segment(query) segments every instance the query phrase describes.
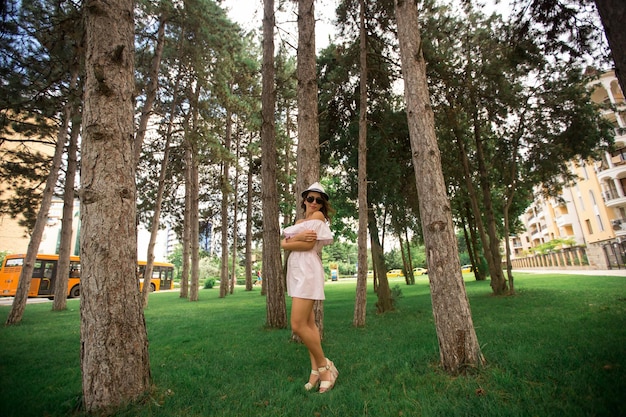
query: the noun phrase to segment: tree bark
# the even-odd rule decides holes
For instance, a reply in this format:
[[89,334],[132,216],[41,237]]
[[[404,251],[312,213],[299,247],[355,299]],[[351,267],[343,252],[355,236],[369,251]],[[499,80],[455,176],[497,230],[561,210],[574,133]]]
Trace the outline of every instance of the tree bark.
[[[232,268],[231,277],[230,294],[233,294],[236,283],[237,277],[236,273],[238,236],[238,192],[240,163],[235,163],[235,171],[233,193],[234,197],[233,202],[233,238],[231,260],[231,270]],[[240,135],[237,133],[235,146],[236,152],[236,161],[239,161],[240,155]],[[232,126],[230,130],[232,131]]]
[[[228,232],[229,228],[228,210],[230,190],[229,177],[230,166],[229,159],[226,157],[222,163],[222,169],[220,187],[222,196],[221,205],[221,262],[220,285],[220,290],[219,297],[224,298],[229,292],[229,267],[228,269],[229,257]],[[228,110],[226,113],[226,128],[224,146],[226,153],[230,153],[231,149],[232,119],[232,114]]]
[[[191,225],[190,227],[191,221],[191,167],[189,163],[185,163],[184,169],[185,181],[185,200],[182,239],[182,260],[181,283],[180,298],[189,298],[189,293],[190,260],[191,245],[190,247]],[[187,140],[184,141],[185,151],[185,161],[191,160],[191,147]]]
[[247,188],[246,199],[246,232],[245,251],[246,271],[245,269],[246,277],[246,291],[252,291],[253,286],[252,279],[252,221],[253,189],[252,185],[253,177],[253,160],[251,147],[249,145],[247,150],[248,154]]
[[469,367],[481,365],[484,360],[480,351],[473,324],[468,300],[459,266],[459,257],[452,221],[450,204],[446,194],[440,155],[435,134],[434,117],[429,96],[425,64],[421,49],[421,39],[419,30],[417,6],[413,1],[394,0],[403,76],[405,84],[405,97],[413,162],[419,199],[419,206],[428,264],[434,317],[440,349],[441,364],[446,371],[455,375]]
[[[297,60],[297,75],[298,83],[297,90],[298,124],[297,169],[295,192],[296,196],[296,219],[302,218],[303,214],[298,205],[300,198],[300,193],[313,183],[320,180],[319,124],[318,115],[318,90],[316,66],[315,31],[314,0],[298,0],[298,37]],[[314,310],[315,320],[322,339],[324,334],[323,311],[323,301],[319,300],[314,303]]]
[[615,73],[620,85],[622,91],[626,93],[626,31],[624,28],[624,22],[626,22],[626,3],[622,0],[595,0],[596,6],[598,10],[613,57],[615,65]]
[[266,305],[267,317],[267,326],[273,328],[287,328],[285,289],[282,271],[280,245],[280,229],[278,219],[279,208],[278,208],[276,172],[277,154],[276,150],[275,115],[276,100],[274,58],[274,30],[275,20],[273,0],[264,0],[263,33],[262,47],[263,51],[262,76],[262,121],[261,130],[262,164],[261,168],[262,182],[261,198],[263,207],[263,285],[266,285],[267,297]]
[[198,301],[199,293],[199,172],[198,149],[199,146],[197,138],[192,132],[198,132],[199,108],[200,86],[196,86],[193,98],[192,122],[190,131],[186,131],[186,137],[189,142],[190,152],[190,158],[187,162],[190,166],[189,176],[190,184],[190,192],[189,231],[190,269],[190,284],[189,301]]
[[368,214],[367,191],[367,110],[367,40],[365,24],[365,0],[359,0],[360,13],[359,11],[360,32],[360,100],[358,158],[358,206],[359,210],[357,243],[358,253],[357,280],[353,324],[356,328],[365,326],[366,320],[367,294],[367,272],[368,268],[367,257],[367,228]]
[[[159,178],[157,194],[155,201],[153,222],[151,226],[151,232],[146,259],[147,262],[144,277],[144,283],[150,282],[153,270],[154,262],[154,251],[160,223],[160,216],[162,208],[163,196],[165,188],[167,169],[169,161],[170,147],[175,114],[175,109],[178,104],[178,100],[180,83],[182,77],[180,63],[179,70],[176,78],[172,95],[172,100],[170,116],[167,126],[165,137],[166,141],[164,147],[164,151]],[[148,300],[149,288],[144,285],[142,297],[144,309],[148,304]],[[188,287],[185,279],[184,286],[181,283],[181,298],[183,293],[186,299],[188,292]],[[136,138],[135,145],[139,146]]]
[[52,311],[66,310],[68,291],[68,282],[70,270],[70,262],[73,227],[73,221],[76,171],[77,167],[77,145],[81,127],[80,115],[78,113],[78,108],[74,107],[71,130],[67,154],[67,168],[65,180],[63,202],[63,211],[61,223],[61,235],[59,251],[59,259],[57,267]]
[[394,310],[393,302],[386,273],[386,267],[384,258],[383,247],[379,239],[377,223],[373,210],[368,210],[368,225],[370,233],[372,258],[374,266],[377,282],[375,289],[377,296],[376,308],[378,313],[383,313]]
[[155,259],[154,252],[155,247],[160,224],[160,219],[168,166],[169,160],[171,133],[166,134],[165,142],[161,164],[157,189],[157,193],[154,206],[152,221],[146,259],[146,266],[143,278],[144,282],[142,295],[143,307],[147,307],[149,297],[151,280],[153,272],[154,260]]
[[137,258],[136,200],[133,124],[134,68],[134,13],[132,0],[112,0],[105,4],[94,0],[87,0],[84,6],[85,16],[86,63],[80,199],[81,203],[81,357],[83,404],[88,413],[105,412],[137,399],[150,389],[150,372],[147,333],[136,276]]

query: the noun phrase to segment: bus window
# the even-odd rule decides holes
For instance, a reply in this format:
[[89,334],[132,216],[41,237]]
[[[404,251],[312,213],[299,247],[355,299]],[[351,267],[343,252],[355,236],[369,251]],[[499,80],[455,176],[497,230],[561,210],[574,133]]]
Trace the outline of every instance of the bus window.
[[23,264],[23,258],[15,258],[11,259],[7,259],[5,264],[5,268],[16,267],[21,267]]
[[44,261],[37,259],[34,264],[33,272],[32,277],[35,278],[43,278],[43,271]]

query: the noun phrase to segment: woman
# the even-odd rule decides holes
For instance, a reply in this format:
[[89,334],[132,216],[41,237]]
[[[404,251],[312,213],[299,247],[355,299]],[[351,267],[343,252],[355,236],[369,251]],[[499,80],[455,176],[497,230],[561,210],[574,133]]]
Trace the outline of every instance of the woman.
[[308,349],[311,362],[311,373],[305,389],[310,390],[314,388],[319,384],[319,392],[323,393],[333,388],[338,372],[332,361],[325,357],[321,344],[320,334],[315,322],[315,317],[313,308],[315,300],[324,300],[324,271],[320,256],[322,246],[332,243],[333,236],[327,223],[333,210],[329,202],[329,197],[319,183],[315,182],[303,192],[301,206],[304,211],[304,219],[298,220],[295,225],[286,228],[284,232],[285,237],[281,243],[282,248],[291,252],[287,264],[287,285],[288,295],[292,297],[291,320],[292,331],[298,335]]

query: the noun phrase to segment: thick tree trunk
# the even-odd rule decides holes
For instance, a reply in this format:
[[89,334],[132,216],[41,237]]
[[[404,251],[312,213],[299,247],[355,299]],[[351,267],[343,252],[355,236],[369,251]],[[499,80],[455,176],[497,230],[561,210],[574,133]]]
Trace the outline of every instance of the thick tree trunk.
[[80,116],[76,108],[73,115],[72,125],[67,154],[67,167],[64,190],[63,203],[63,211],[61,223],[61,236],[59,250],[59,261],[57,267],[52,310],[57,311],[65,310],[67,305],[68,285],[68,281],[70,270],[70,261],[73,230],[74,198],[75,194],[74,190],[75,184],[77,164],[77,144],[81,126]]
[[[320,180],[319,124],[318,115],[318,89],[316,67],[315,32],[314,0],[298,0],[298,37],[297,60],[297,73],[298,83],[297,90],[298,124],[297,171],[296,182],[296,202],[300,201],[300,193],[313,183]],[[323,301],[317,301],[313,304],[316,323],[322,338],[324,333],[323,315]],[[302,218],[303,214],[296,203],[297,211],[296,219]]]
[[626,30],[624,24],[626,21],[626,2],[623,0],[595,0],[596,5],[598,10],[613,57],[615,65],[615,73],[620,85],[622,91],[626,93]]
[[423,232],[429,270],[433,310],[440,350],[441,364],[446,371],[453,374],[461,372],[468,367],[477,366],[483,363],[483,359],[474,329],[468,300],[459,266],[459,259],[450,206],[443,177],[440,154],[435,134],[434,117],[429,98],[425,64],[421,49],[421,41],[418,22],[417,6],[413,1],[394,0],[403,76],[405,84],[405,97],[410,137]]
[[[318,107],[318,90],[316,68],[315,33],[314,0],[298,0],[298,37],[297,60],[297,73],[298,83],[297,90],[298,124],[297,171],[295,193],[297,202],[299,202],[300,193],[314,182],[319,181],[320,169],[319,136]],[[296,218],[302,218],[302,211],[297,207],[298,214]]]
[[105,4],[89,0],[85,4],[86,71],[84,103],[80,201],[81,205],[81,356],[83,403],[87,413],[107,411],[137,399],[150,389],[150,373],[147,332],[136,278],[137,256],[135,162],[133,134],[134,62],[134,13],[132,0],[112,0]]
[[267,296],[266,306],[267,316],[267,326],[274,328],[287,328],[285,289],[281,263],[280,230],[278,219],[278,202],[276,166],[277,158],[275,132],[275,110],[276,102],[274,58],[274,34],[273,29],[275,24],[274,5],[274,0],[264,0],[263,33],[262,94],[262,124],[261,129],[262,151],[262,194],[261,198],[263,206],[263,282],[266,286]]
[[366,323],[367,291],[367,272],[368,268],[367,257],[367,224],[368,220],[367,183],[367,105],[367,41],[365,25],[365,0],[359,0],[360,10],[359,16],[360,28],[360,93],[359,128],[358,161],[358,202],[359,212],[357,244],[358,242],[358,254],[357,281],[353,323],[354,327],[363,327]]

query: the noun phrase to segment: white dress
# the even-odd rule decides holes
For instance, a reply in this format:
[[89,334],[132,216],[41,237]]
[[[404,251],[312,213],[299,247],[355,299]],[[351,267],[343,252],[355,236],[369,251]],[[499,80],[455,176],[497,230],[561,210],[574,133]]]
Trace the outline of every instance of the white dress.
[[305,251],[291,251],[287,263],[287,287],[288,295],[292,297],[317,300],[324,300],[324,271],[320,255],[322,247],[333,242],[333,234],[326,222],[319,220],[307,220],[300,223],[287,227],[284,231],[284,236],[290,238],[306,230],[314,230],[317,234],[317,242],[311,250]]

